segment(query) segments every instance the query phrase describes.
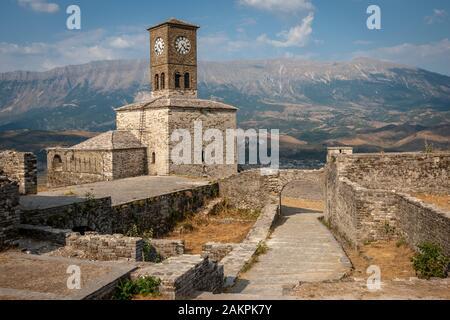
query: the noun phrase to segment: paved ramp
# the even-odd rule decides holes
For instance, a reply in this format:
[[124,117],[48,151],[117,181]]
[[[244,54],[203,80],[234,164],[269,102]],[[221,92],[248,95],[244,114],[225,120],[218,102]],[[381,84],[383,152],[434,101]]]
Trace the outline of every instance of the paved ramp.
[[[269,250],[265,255],[259,257],[259,261],[246,273],[242,275],[230,292],[238,294],[265,297],[283,296],[283,288],[290,288],[300,282],[318,282],[328,280],[336,280],[341,278],[351,269],[351,264],[341,247],[330,232],[318,219],[321,213],[300,209],[286,208],[280,222],[267,242]],[[229,298],[233,295],[225,295]]]

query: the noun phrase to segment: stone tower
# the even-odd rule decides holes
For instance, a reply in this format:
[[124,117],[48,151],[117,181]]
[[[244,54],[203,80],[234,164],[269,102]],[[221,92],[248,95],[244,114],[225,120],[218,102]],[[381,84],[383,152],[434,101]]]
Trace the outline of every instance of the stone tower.
[[[150,61],[151,69],[152,97],[116,109],[116,122],[117,130],[107,132],[70,148],[60,148],[48,149],[48,178],[50,186],[59,186],[113,180],[142,175],[174,175],[198,177],[223,178],[237,173],[237,152],[236,136],[228,138],[228,129],[236,130],[237,124],[236,116],[237,108],[217,101],[198,99],[197,94],[197,31],[199,27],[176,19],[171,19],[149,29],[151,53]],[[176,138],[181,130],[188,134],[182,151],[183,161],[179,162],[180,140]],[[210,149],[212,141],[218,141],[219,148]],[[222,145],[219,143],[226,138]],[[208,137],[207,133],[214,135]]]
[[176,19],[171,19],[163,23],[157,25],[148,29],[150,33],[150,48],[151,52],[150,65],[151,70],[150,74],[152,86],[152,91],[153,97],[172,96],[197,97],[197,31],[199,27]]

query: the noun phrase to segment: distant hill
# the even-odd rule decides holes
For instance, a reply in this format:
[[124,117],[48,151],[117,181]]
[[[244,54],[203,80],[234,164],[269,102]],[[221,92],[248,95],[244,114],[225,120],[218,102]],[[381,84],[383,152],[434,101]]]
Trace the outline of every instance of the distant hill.
[[[199,95],[203,98],[220,100],[239,107],[238,120],[241,128],[278,128],[291,144],[290,153],[295,154],[297,149],[319,148],[326,144],[354,144],[363,148],[384,148],[406,150],[417,148],[426,140],[444,148],[448,146],[450,118],[450,77],[411,67],[369,59],[361,58],[346,62],[322,62],[293,59],[283,59],[259,61],[203,62],[199,63]],[[150,91],[147,60],[130,60],[126,61],[101,61],[82,65],[59,68],[46,72],[13,72],[0,74],[0,131],[32,130],[36,131],[65,131],[69,130],[104,131],[114,128],[114,108],[134,101],[137,94]],[[5,144],[1,135],[0,144]]]

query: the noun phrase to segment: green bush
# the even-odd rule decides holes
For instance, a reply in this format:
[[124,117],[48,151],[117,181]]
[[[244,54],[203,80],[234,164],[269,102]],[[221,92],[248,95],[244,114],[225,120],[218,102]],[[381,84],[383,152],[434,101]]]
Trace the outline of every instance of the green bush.
[[438,245],[431,243],[424,243],[419,246],[419,252],[412,258],[413,266],[415,270],[418,277],[422,279],[429,279],[434,277],[439,278],[446,278],[448,274],[448,270],[450,261],[450,257],[446,256]]
[[137,295],[141,295],[145,297],[150,296],[155,297],[160,295],[159,291],[159,287],[161,283],[160,279],[152,277],[143,277],[135,280],[128,280],[130,279],[120,281],[116,289],[114,297],[115,300],[130,300]]

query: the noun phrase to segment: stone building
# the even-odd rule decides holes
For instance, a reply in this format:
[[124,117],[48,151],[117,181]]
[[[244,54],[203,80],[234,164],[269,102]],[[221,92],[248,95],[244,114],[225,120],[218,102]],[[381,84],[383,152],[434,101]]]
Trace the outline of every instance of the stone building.
[[[117,130],[108,132],[70,148],[55,148],[47,150],[48,176],[48,184],[52,187],[118,179],[143,175],[178,175],[217,178],[229,176],[237,172],[236,137],[232,141],[233,155],[232,159],[227,158],[225,150],[221,156],[223,160],[212,164],[205,162],[205,152],[210,141],[204,141],[203,135],[207,129],[214,129],[225,138],[227,129],[236,129],[236,108],[219,102],[199,99],[197,95],[197,31],[199,27],[174,19],[149,28],[151,49],[150,74],[152,86],[151,98],[147,101],[132,104],[116,109],[116,124]],[[172,139],[172,135],[178,128],[191,133],[191,162],[183,162],[173,161],[171,154],[180,141]],[[194,132],[201,130],[200,147],[194,147]]]

